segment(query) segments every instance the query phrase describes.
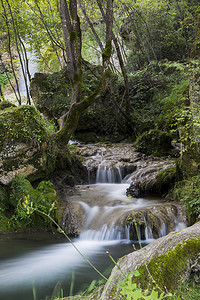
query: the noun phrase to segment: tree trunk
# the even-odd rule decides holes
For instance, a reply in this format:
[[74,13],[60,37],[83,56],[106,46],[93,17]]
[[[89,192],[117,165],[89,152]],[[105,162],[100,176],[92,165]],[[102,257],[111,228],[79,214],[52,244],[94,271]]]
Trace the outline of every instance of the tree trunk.
[[81,40],[81,31],[79,18],[77,12],[77,0],[69,0],[69,6],[65,0],[60,0],[60,14],[66,49],[67,59],[68,75],[69,75],[72,93],[71,94],[71,106],[68,112],[61,117],[59,121],[60,130],[56,134],[57,143],[61,147],[66,145],[77,126],[79,118],[82,112],[94,102],[105,90],[109,82],[110,72],[109,65],[111,54],[112,47],[111,43],[112,37],[112,27],[113,17],[112,0],[107,0],[107,11],[106,34],[106,45],[105,49],[102,54],[103,61],[101,81],[93,93],[92,93],[87,97],[83,99],[81,95],[82,77],[82,73]]

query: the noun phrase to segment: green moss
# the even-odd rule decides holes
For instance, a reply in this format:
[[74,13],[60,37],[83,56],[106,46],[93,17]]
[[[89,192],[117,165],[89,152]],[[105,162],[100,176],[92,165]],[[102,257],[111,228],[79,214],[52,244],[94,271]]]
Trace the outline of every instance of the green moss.
[[73,43],[77,38],[77,33],[74,31],[73,30],[70,34],[70,42]]
[[139,281],[143,288],[146,288],[153,285],[151,278],[149,276],[149,271],[156,283],[164,291],[166,286],[168,291],[173,292],[177,287],[180,281],[185,280],[187,275],[190,262],[197,257],[200,250],[200,238],[196,238],[198,239],[193,239],[181,242],[174,249],[170,249],[166,254],[158,256],[152,259],[148,265],[148,273],[146,266],[144,265],[139,268],[139,271],[141,275],[140,277],[135,279],[139,284]]
[[162,194],[166,192],[171,188],[173,187],[178,178],[178,176],[176,166],[174,166],[165,169],[161,171],[156,175],[155,182],[156,187],[154,188],[157,192]]
[[169,134],[159,130],[154,129],[145,132],[137,138],[136,142],[136,146],[137,150],[148,155],[160,156],[164,156],[169,154],[169,151],[171,147],[171,138]]
[[7,101],[3,101],[1,102],[0,103],[0,111],[5,109],[8,108],[13,107],[17,107],[15,105]]
[[16,140],[19,142],[28,142],[40,144],[44,143],[49,137],[53,131],[53,127],[48,121],[43,119],[42,115],[34,108],[36,107],[23,105],[18,107],[17,107],[1,112],[0,117],[0,148],[5,143],[12,140],[12,142]]
[[106,45],[105,49],[102,53],[102,56],[105,61],[109,59],[111,55],[112,49],[112,44],[110,40],[106,43]]

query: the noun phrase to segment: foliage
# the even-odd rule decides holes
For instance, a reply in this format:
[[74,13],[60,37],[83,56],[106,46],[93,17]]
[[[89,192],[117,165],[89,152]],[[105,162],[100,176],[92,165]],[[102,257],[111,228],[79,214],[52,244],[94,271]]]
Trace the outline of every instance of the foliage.
[[0,85],[2,89],[2,92],[4,92],[5,88],[9,81],[9,78],[10,80],[13,76],[13,74],[7,73],[8,74],[4,73],[2,74],[0,74]]
[[173,191],[173,196],[174,194],[175,199],[182,201],[186,208],[188,213],[190,216],[194,216],[196,218],[199,216],[200,212],[200,175],[198,175],[188,179],[177,183]]
[[28,180],[21,177],[17,177],[12,181],[11,190],[9,201],[12,205],[14,209],[14,213],[11,219],[10,223],[10,227],[14,228],[18,228],[20,227],[24,228],[31,227],[49,227],[51,223],[50,223],[48,218],[44,215],[38,214],[32,215],[31,212],[33,210],[39,210],[47,215],[50,214],[55,218],[56,216],[56,206],[57,198],[56,193],[52,186],[52,183],[48,181],[44,181],[40,182],[36,189],[33,188],[31,184]]
[[149,1],[151,0],[143,1],[141,0],[134,3],[129,1],[122,1],[124,8],[124,22],[121,28],[122,35],[126,43],[130,48],[131,59],[127,62],[134,61],[133,69],[134,67],[140,68],[151,61],[153,59],[159,60],[167,58],[172,61],[177,60],[181,60],[189,56],[190,49],[194,38],[195,27],[194,18],[195,12],[198,5],[198,1],[192,1],[192,3],[188,1],[181,2],[181,1],[170,2],[166,1]]
[[176,132],[177,128],[181,123],[181,115],[183,115],[185,110],[189,110],[187,106],[189,101],[188,99],[189,95],[189,80],[187,79],[188,80],[183,80],[179,83],[174,85],[171,89],[170,94],[166,97],[165,97],[160,101],[161,107],[161,111],[156,121],[157,121],[157,126],[163,129],[172,131]]
[[1,186],[0,187],[0,213],[3,213],[9,208],[8,203],[8,192],[5,187]]
[[52,124],[45,120],[39,112],[32,106],[28,106],[22,105],[24,106],[15,107],[2,111],[0,115],[0,148],[4,144],[5,140],[16,140],[21,141],[41,144],[47,141],[48,137],[50,137],[54,131]]
[[148,155],[152,155],[159,156],[168,155],[171,147],[171,138],[169,134],[155,129],[151,129],[150,131],[146,132],[145,132],[140,136],[137,138],[136,143],[136,149],[139,151]]
[[166,295],[165,293],[161,293],[156,290],[156,288],[155,288],[150,291],[148,289],[143,291],[141,288],[139,288],[137,284],[133,282],[132,278],[135,276],[136,277],[140,276],[141,275],[139,271],[136,270],[135,272],[127,274],[125,278],[121,281],[119,282],[119,286],[121,290],[120,293],[125,297],[123,298],[128,300],[137,299],[147,299],[152,300],[161,299],[165,299],[171,296],[173,294],[170,294]]
[[195,275],[189,277],[191,278],[183,283],[180,283],[180,284],[171,299],[172,300],[182,299],[199,300],[199,277],[196,273]]

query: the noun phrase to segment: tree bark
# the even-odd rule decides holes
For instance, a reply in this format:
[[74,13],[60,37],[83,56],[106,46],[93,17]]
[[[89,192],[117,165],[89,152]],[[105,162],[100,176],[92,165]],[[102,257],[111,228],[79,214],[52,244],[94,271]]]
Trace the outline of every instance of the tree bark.
[[107,15],[108,19],[106,23],[106,44],[105,49],[102,54],[103,62],[101,79],[99,84],[96,88],[94,92],[87,97],[83,99],[81,95],[82,75],[82,65],[81,48],[82,44],[80,23],[77,11],[77,0],[69,0],[69,6],[65,0],[60,0],[60,14],[64,38],[66,48],[67,60],[68,74],[70,79],[71,89],[71,106],[68,112],[61,117],[58,122],[60,127],[59,131],[56,134],[56,138],[58,143],[61,147],[67,144],[72,134],[75,130],[77,126],[79,118],[82,112],[92,104],[105,90],[109,82],[110,74],[109,64],[111,55],[112,46],[111,42],[112,38],[113,11],[112,6],[112,0],[107,0]]

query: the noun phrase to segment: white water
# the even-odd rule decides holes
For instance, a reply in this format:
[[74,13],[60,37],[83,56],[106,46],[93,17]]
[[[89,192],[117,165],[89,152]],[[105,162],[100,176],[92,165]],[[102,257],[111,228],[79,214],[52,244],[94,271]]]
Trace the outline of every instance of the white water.
[[[83,257],[79,255],[72,245],[64,241],[55,240],[55,237],[48,236],[48,243],[42,234],[42,242],[36,239],[34,236],[30,238],[28,234],[21,234],[14,236],[0,236],[0,247],[1,251],[0,262],[0,299],[5,300],[33,300],[33,288],[35,288],[37,296],[37,300],[45,300],[47,295],[51,298],[55,286],[59,283],[64,291],[64,295],[69,295],[70,286],[72,281],[72,274],[74,274],[74,293],[82,291],[95,279],[99,279],[99,275],[86,262]],[[105,251],[109,251],[116,260],[122,255],[127,254],[133,250],[132,244],[116,240],[92,241],[75,239],[74,244],[79,250],[84,255],[94,264],[96,268],[108,276],[105,272],[108,268],[112,268],[113,264]],[[36,235],[40,238],[40,233]]]
[[106,165],[107,161],[105,160],[100,163],[97,170],[96,182],[99,183],[121,183],[122,181],[122,173],[120,168],[113,168],[110,166],[108,166]]
[[[35,73],[38,72],[38,63],[36,62],[36,58],[34,52],[31,52],[27,51],[27,55],[28,61],[29,72],[31,76],[31,78],[33,78]],[[23,75],[22,68],[20,65],[19,74],[19,90],[22,95],[27,96],[26,86],[25,81]],[[27,83],[28,89],[30,86],[30,82],[27,73],[26,69],[26,65],[24,61],[23,63],[23,67],[25,71],[26,81],[27,79]],[[26,47],[28,46],[26,45],[25,45]]]
[[[80,204],[84,210],[85,215],[87,220],[80,236],[81,241],[82,240],[129,240],[129,230],[125,223],[122,223],[123,217],[137,209],[141,209],[152,206],[160,205],[161,203],[160,199],[155,199],[131,198],[131,199],[126,196],[126,190],[129,185],[127,184],[113,184],[105,183],[103,184],[98,184],[87,186],[79,186],[78,192],[78,196],[74,197],[74,201]],[[146,231],[146,239],[149,239],[150,237]],[[82,201],[79,200],[81,197]]]

